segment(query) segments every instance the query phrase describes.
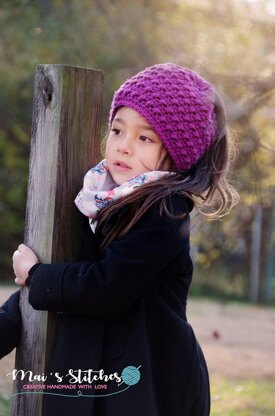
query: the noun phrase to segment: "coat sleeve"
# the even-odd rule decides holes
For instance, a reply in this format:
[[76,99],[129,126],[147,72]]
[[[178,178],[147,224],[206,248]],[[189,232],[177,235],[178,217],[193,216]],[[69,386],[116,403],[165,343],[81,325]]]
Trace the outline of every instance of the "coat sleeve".
[[189,218],[187,214],[184,220],[173,221],[167,218],[161,217],[151,210],[151,215],[145,215],[129,232],[124,238],[115,240],[106,249],[104,258],[99,261],[87,262],[52,264],[42,264],[37,267],[31,277],[29,296],[29,302],[36,309],[80,314],[105,319],[112,319],[118,317],[127,312],[139,297],[156,282],[161,272],[179,255],[185,255],[189,239]]
[[0,358],[2,358],[13,350],[13,349],[19,345],[21,333],[21,315],[19,306],[20,294],[20,290],[11,295],[8,299],[0,308]]

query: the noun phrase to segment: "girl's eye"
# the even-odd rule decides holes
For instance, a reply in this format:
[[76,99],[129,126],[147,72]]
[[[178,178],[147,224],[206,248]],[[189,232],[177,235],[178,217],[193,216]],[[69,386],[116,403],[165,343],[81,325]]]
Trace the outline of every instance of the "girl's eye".
[[145,136],[140,136],[140,140],[144,142],[148,142],[147,143],[153,142],[154,141],[149,138]]
[[117,134],[116,135],[120,133],[120,130],[117,128],[112,128],[111,131],[115,133],[113,134]]

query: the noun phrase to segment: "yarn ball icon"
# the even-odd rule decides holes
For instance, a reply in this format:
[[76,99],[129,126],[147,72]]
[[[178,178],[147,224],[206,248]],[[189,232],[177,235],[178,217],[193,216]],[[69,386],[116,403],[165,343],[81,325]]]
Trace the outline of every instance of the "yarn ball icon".
[[138,383],[140,379],[140,372],[138,368],[134,366],[128,366],[124,368],[121,374],[121,377],[124,383],[130,386],[134,385]]

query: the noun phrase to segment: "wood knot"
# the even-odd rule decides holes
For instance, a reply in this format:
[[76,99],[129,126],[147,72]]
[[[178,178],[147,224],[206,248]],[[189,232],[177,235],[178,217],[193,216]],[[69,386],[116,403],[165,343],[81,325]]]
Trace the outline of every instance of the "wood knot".
[[51,102],[53,98],[53,86],[51,81],[47,76],[44,80],[43,91],[42,90],[43,98],[43,99],[46,105],[50,103],[52,103]]

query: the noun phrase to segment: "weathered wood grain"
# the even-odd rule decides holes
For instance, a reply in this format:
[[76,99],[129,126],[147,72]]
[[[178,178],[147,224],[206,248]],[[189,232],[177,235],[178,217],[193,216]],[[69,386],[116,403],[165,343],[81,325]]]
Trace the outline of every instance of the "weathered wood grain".
[[[101,118],[103,86],[103,72],[101,71],[63,65],[38,65],[35,76],[29,176],[25,231],[25,244],[31,247],[37,254],[40,260],[45,263],[72,261],[78,248],[79,236],[78,212],[73,202],[82,185],[83,177],[87,170],[98,162],[100,155],[100,145],[99,141]],[[35,374],[43,374],[47,369],[47,363],[53,340],[55,324],[55,315],[51,313],[35,311],[28,302],[28,288],[22,288],[20,304],[23,320],[22,339],[21,344],[16,353],[15,369],[30,370]],[[40,416],[43,394],[19,394],[27,380],[15,380],[14,385],[14,395],[12,409],[12,416]]]

